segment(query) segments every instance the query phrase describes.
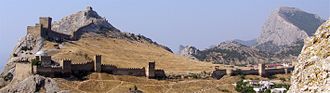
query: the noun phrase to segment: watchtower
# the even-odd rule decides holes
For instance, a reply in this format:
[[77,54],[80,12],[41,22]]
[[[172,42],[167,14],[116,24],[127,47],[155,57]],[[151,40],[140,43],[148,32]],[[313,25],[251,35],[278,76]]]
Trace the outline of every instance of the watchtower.
[[231,76],[233,75],[233,69],[229,68],[227,68],[226,71],[226,75]]
[[69,59],[65,59],[63,60],[62,61],[62,65],[63,73],[66,74],[71,74],[71,62],[73,62]]
[[96,55],[95,58],[94,64],[94,68],[95,72],[101,72],[101,63],[102,59],[101,61],[101,55]]
[[51,26],[52,18],[50,17],[39,17],[39,22],[40,24],[42,29],[41,30],[41,36],[45,38],[47,38],[49,30],[50,32],[51,30]]
[[146,70],[146,76],[149,78],[154,78],[155,76],[155,62],[150,62],[149,61],[148,66]]
[[266,75],[265,70],[265,64],[261,63],[259,64],[258,65],[258,71],[259,75],[263,77],[264,76]]

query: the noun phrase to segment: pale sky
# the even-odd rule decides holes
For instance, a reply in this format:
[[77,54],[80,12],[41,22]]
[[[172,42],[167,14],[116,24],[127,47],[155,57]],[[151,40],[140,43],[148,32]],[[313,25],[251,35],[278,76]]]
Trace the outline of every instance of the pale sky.
[[26,34],[26,26],[37,23],[39,16],[50,16],[56,21],[63,17],[81,10],[85,9],[86,6],[92,6],[95,11],[99,13],[99,15],[108,19],[112,25],[124,32],[130,32],[143,35],[150,38],[155,41],[171,48],[172,50],[177,51],[179,45],[192,45],[198,48],[203,49],[219,43],[223,41],[237,39],[248,40],[256,38],[260,34],[262,25],[273,10],[282,6],[296,7],[308,12],[316,14],[324,19],[328,19],[330,15],[330,0],[225,0],[156,0],[78,0],[56,0],[52,1],[46,0],[1,0],[0,7],[0,50],[0,66],[2,67],[7,61],[10,54],[18,40]]

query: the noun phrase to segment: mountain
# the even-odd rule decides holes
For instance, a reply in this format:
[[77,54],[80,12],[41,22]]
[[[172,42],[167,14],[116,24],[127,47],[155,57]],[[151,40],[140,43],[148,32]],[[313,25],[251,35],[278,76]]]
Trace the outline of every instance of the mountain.
[[291,7],[280,7],[280,8],[274,11],[269,17],[262,28],[262,31],[260,36],[258,37],[257,42],[259,44],[270,42],[275,45],[279,46],[284,45],[290,45],[309,36],[313,35],[317,28],[325,20],[322,20],[319,16],[301,10],[297,8]]
[[330,59],[329,55],[330,51],[330,46],[329,42],[330,38],[329,39],[330,33],[330,18],[329,20],[321,25],[313,36],[309,38],[306,38],[305,41],[304,46],[298,58],[298,62],[294,62],[295,68],[292,75],[291,80],[291,86],[289,90],[290,93],[329,93],[330,91],[330,81],[329,83],[330,78],[330,74],[329,70],[330,64],[329,65]]
[[[207,61],[215,63],[220,63],[231,64],[242,65],[250,63],[254,64],[262,62],[267,63],[276,63],[291,62],[296,59],[300,52],[303,46],[303,39],[313,34],[319,25],[324,21],[318,16],[301,10],[297,8],[291,7],[281,7],[272,12],[262,28],[261,35],[256,39],[246,41],[237,39],[235,40],[224,42],[215,47],[204,50],[200,50],[190,47],[186,47],[182,50],[187,51],[181,53],[181,55],[196,59],[203,61]],[[187,52],[188,49],[191,52]],[[193,52],[197,50],[199,52]]]
[[[0,76],[0,93],[13,92],[21,93],[38,92],[45,93],[64,92],[72,92],[76,93],[87,92],[92,92],[96,93],[103,92],[117,92],[122,93],[128,91],[130,87],[137,86],[145,92],[154,92],[161,89],[165,91],[188,91],[181,89],[186,89],[200,87],[199,90],[203,89],[202,85],[215,86],[220,83],[211,83],[196,81],[187,83],[183,82],[178,83],[167,81],[160,81],[149,79],[143,77],[121,76],[117,76],[108,74],[96,73],[92,73],[81,80],[74,76],[66,78],[53,78],[32,74],[31,61],[37,55],[47,55],[51,56],[51,62],[56,66],[61,65],[60,61],[64,59],[71,59],[73,64],[79,64],[90,60],[96,55],[102,55],[102,64],[109,64],[124,68],[139,68],[146,67],[149,61],[156,61],[156,68],[162,69],[167,73],[184,73],[189,72],[212,71],[216,65],[209,63],[204,63],[197,60],[193,60],[173,54],[171,50],[165,46],[161,45],[142,35],[136,35],[132,33],[123,32],[111,25],[108,21],[97,14],[91,7],[87,7],[86,9],[62,18],[62,19],[51,24],[51,17],[40,17],[40,22],[33,26],[28,26],[27,33],[16,45],[10,58]],[[188,87],[175,89],[177,88],[174,86],[180,86],[183,85]],[[221,85],[224,87],[230,87],[234,90],[231,85]],[[219,87],[212,87],[213,90]],[[168,87],[174,87],[169,90]],[[190,84],[194,84],[191,86],[187,86]]]
[[244,40],[236,39],[233,41],[235,41],[241,44],[248,46],[255,46],[253,45],[257,44],[257,40],[256,39],[248,40]]
[[235,41],[227,41],[219,44],[214,47],[209,48],[201,51],[191,46],[184,47],[182,51],[187,51],[188,49],[188,52],[180,52],[181,54],[179,55],[188,56],[192,56],[197,59],[203,61],[212,62],[217,64],[221,63],[222,64],[244,65],[248,64],[252,64],[261,63],[267,61],[268,59],[266,54],[254,48],[247,46]]

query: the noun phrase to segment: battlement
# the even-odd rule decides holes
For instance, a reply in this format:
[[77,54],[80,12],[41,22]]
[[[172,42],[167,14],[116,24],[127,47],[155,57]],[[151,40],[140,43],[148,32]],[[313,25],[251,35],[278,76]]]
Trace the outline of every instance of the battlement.
[[101,66],[108,66],[117,67],[117,66],[110,64],[101,64]]
[[146,68],[116,68],[119,70],[141,70]]
[[62,69],[62,66],[52,66],[49,68],[54,69]]
[[93,64],[93,61],[85,61],[87,62],[77,63],[72,63],[72,65],[80,65],[89,64]]
[[71,59],[64,59],[61,61],[66,62],[71,62]]
[[[69,76],[73,73],[71,72],[81,72],[79,71],[88,72],[103,72],[118,75],[123,75],[142,76],[146,76],[149,78],[154,78],[155,76],[160,77],[165,77],[165,71],[161,69],[155,69],[155,62],[149,62],[148,67],[148,68],[143,67],[141,68],[120,68],[112,64],[102,64],[101,59],[102,56],[100,55],[96,55],[94,61],[88,61],[80,63],[72,63],[72,60],[70,59],[62,59],[62,61],[61,66],[42,66],[44,65],[38,66],[32,66],[32,72],[43,75],[48,76],[60,75],[61,76]],[[50,56],[41,56],[41,60],[42,59],[46,57],[48,59],[47,60],[52,57]]]

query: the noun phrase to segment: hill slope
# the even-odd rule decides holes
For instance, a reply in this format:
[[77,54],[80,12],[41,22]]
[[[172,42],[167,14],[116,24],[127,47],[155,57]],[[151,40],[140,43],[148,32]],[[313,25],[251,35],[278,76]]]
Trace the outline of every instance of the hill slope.
[[[31,65],[26,65],[22,66],[18,65],[20,60],[30,60],[34,58],[36,53],[41,50],[50,55],[55,63],[59,63],[63,59],[70,59],[75,63],[81,63],[92,59],[97,54],[102,55],[102,62],[105,64],[111,64],[125,68],[139,68],[146,67],[149,61],[156,61],[156,68],[164,69],[167,74],[172,73],[181,73],[194,72],[209,71],[213,70],[215,65],[210,63],[205,63],[174,55],[170,49],[165,46],[161,45],[142,35],[134,35],[136,34],[122,32],[111,25],[106,19],[101,17],[89,6],[87,9],[68,16],[54,23],[51,30],[61,35],[68,36],[74,39],[60,38],[62,36],[54,36],[50,35],[45,38],[37,33],[29,33],[19,41],[17,45],[14,49],[14,52],[10,59],[7,63],[5,68],[0,77],[0,92],[4,92],[15,91],[21,93],[34,91],[41,92],[45,91],[58,92],[60,91],[58,87],[63,87],[57,84],[63,81],[56,81],[52,78],[44,77],[31,74]],[[82,82],[84,81],[66,80],[65,82]],[[108,81],[101,81],[102,84]],[[125,86],[122,90],[127,90]],[[131,77],[134,79],[139,77]],[[15,68],[20,67],[22,68]]]

